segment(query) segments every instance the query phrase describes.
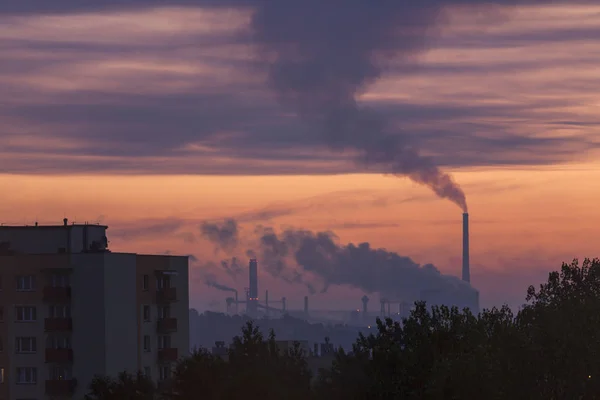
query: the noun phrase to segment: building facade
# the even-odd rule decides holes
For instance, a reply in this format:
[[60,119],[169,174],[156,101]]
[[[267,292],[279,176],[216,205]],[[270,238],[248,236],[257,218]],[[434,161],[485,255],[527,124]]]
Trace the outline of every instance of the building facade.
[[168,379],[176,359],[189,354],[189,324],[188,257],[145,255],[109,252],[105,225],[69,225],[65,219],[63,226],[0,227],[0,399],[31,399],[82,398],[95,375],[116,376],[120,371],[143,372],[158,382]]

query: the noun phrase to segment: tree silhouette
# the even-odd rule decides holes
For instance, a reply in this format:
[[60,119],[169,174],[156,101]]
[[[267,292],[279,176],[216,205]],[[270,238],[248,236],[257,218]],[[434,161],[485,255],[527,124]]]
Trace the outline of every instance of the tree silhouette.
[[[201,349],[177,363],[170,386],[159,395],[166,400],[217,399],[305,400],[309,399],[396,400],[462,399],[525,400],[600,399],[600,261],[586,259],[580,266],[577,260],[550,274],[548,280],[537,289],[532,286],[527,291],[526,304],[515,316],[508,306],[484,310],[476,316],[468,310],[445,307],[429,307],[424,303],[417,303],[409,316],[400,322],[378,319],[376,332],[367,336],[360,334],[349,353],[339,349],[331,368],[322,369],[315,384],[311,388],[311,376],[306,356],[298,344],[283,352],[279,347],[272,330],[266,339],[252,321],[245,323],[240,336],[235,337],[224,360]],[[118,399],[147,400],[156,395],[153,384],[142,375],[122,373],[116,379],[97,377],[91,385],[86,400],[105,400]]]
[[136,400],[153,400],[155,396],[156,390],[155,386],[151,380],[141,373],[138,373],[134,375],[126,372],[121,372],[116,379],[104,376],[98,376],[94,378],[90,384],[88,394],[85,395],[85,400],[121,400],[125,399]]
[[197,349],[188,357],[183,359],[177,364],[173,373],[171,384],[163,394],[164,399],[195,400],[199,398],[200,393],[204,399],[220,399],[225,397],[229,380],[229,373],[226,362],[221,358],[210,353],[204,349]]

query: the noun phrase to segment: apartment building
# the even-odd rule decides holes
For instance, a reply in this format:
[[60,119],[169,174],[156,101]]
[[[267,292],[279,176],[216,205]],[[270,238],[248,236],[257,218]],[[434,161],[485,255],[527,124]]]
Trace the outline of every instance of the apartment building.
[[189,326],[188,257],[118,253],[108,251],[107,226],[69,224],[66,218],[60,226],[0,226],[0,400],[81,399],[95,375],[116,376],[120,371],[143,372],[159,383],[169,378],[175,361],[189,353]]

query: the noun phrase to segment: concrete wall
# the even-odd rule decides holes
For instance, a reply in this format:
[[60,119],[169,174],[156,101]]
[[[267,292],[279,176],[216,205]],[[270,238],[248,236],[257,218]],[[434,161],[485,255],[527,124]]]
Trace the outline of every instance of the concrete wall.
[[188,257],[170,257],[170,263],[169,268],[173,270],[177,271],[178,275],[172,277],[171,285],[177,288],[177,302],[171,305],[171,316],[177,318],[178,322],[178,327],[177,332],[172,335],[172,346],[178,348],[179,357],[189,356],[190,352],[190,340],[189,311],[189,262]]
[[73,373],[78,382],[74,398],[82,398],[87,391],[90,382],[96,374],[103,374],[106,369],[106,337],[105,304],[104,299],[105,289],[104,254],[82,254],[72,255],[73,271],[71,278],[72,292],[71,313],[73,320],[72,346],[73,350]]
[[70,240],[71,253],[79,253],[83,251],[84,247],[84,230],[87,230],[87,241],[88,245],[95,241],[101,241],[106,234],[106,227],[98,225],[69,225],[67,226],[40,226],[36,227],[32,226],[24,227],[0,227],[0,242],[10,242],[12,250],[19,252],[30,254],[53,254],[58,253],[59,248],[63,248],[68,249]]
[[136,286],[136,254],[128,254],[106,253],[105,258],[104,273],[104,288],[105,330],[106,344],[105,375],[115,376],[124,370],[135,374],[138,370],[137,359],[137,313],[135,284]]

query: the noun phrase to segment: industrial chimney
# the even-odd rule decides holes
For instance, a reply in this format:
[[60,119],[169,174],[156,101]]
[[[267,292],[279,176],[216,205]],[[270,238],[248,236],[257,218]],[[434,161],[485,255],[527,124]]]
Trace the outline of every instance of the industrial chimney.
[[304,299],[304,311],[305,317],[308,317],[308,296],[305,296]]
[[364,295],[361,300],[363,305],[363,320],[366,321],[367,319],[368,312],[367,307],[369,300],[369,298],[365,295]]
[[257,270],[258,268],[258,264],[256,259],[250,259],[249,264],[249,288],[248,297],[247,312],[251,318],[256,318],[258,311],[258,274]]
[[463,244],[462,267],[462,280],[470,283],[470,272],[469,249],[469,213],[463,213]]

